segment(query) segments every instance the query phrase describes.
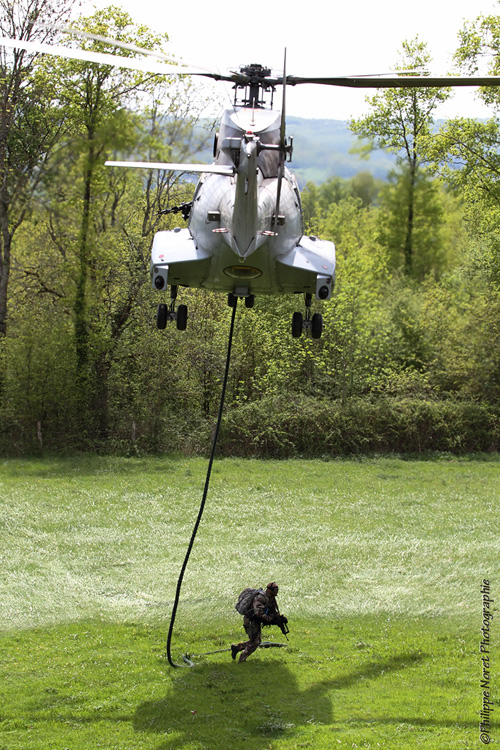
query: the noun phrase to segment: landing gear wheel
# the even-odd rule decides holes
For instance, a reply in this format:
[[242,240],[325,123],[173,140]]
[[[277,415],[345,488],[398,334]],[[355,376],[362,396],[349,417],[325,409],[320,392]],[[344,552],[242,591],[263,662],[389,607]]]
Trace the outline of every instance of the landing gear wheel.
[[301,312],[294,312],[292,319],[292,335],[294,338],[298,338],[301,336],[303,328],[303,316]]
[[245,307],[248,308],[252,308],[254,307],[255,299],[255,295],[251,294],[246,297],[245,298]]
[[168,308],[166,304],[162,303],[158,305],[157,312],[156,320],[157,328],[161,330],[165,329],[166,327],[168,316]]
[[179,305],[176,317],[176,321],[177,329],[181,331],[185,330],[187,325],[187,305]]
[[321,337],[323,322],[322,316],[319,312],[312,315],[311,330],[311,334],[313,339],[318,339]]
[[228,296],[228,306],[232,308],[233,308],[236,306],[237,302],[237,298],[233,293],[229,293]]

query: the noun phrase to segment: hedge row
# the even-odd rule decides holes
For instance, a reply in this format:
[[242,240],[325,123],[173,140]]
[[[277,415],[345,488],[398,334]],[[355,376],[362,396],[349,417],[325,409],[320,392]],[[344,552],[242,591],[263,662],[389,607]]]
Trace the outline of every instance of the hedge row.
[[[218,446],[218,454],[226,456],[283,458],[296,457],[330,457],[346,455],[395,452],[416,454],[432,451],[456,453],[495,452],[500,451],[500,409],[488,404],[471,402],[400,399],[353,399],[344,404],[297,395],[287,398],[269,398],[227,409],[224,416]],[[166,409],[155,422],[136,420],[124,413],[105,439],[96,437],[91,427],[85,434],[71,432],[71,424],[61,431],[48,424],[38,425],[4,425],[0,433],[0,455],[67,454],[90,452],[127,454],[182,453],[186,455],[208,455],[214,422],[190,411],[171,413]]]
[[297,456],[312,457],[394,452],[403,453],[419,453],[433,451],[459,453],[499,451],[500,445],[500,411],[482,403],[401,399],[384,399],[373,401],[361,399],[351,400],[345,404],[302,397],[286,399],[264,400],[239,407],[226,413],[220,438],[219,450],[225,455],[286,458]]

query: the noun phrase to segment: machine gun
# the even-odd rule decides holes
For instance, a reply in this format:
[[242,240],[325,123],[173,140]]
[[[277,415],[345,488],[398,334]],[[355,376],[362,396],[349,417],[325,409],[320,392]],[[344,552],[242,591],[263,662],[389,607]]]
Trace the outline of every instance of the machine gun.
[[175,206],[159,211],[157,215],[162,215],[170,213],[177,213],[181,212],[184,220],[187,221],[189,218],[190,212],[193,205],[193,201],[189,202],[185,202],[179,205],[180,206]]
[[276,621],[275,623],[280,629],[282,633],[288,641],[288,636],[289,630],[287,623],[288,621],[286,617],[281,615],[282,614],[278,614],[276,617]]
[[280,629],[282,633],[288,641],[288,636],[289,631],[288,624],[288,620],[285,616],[280,613],[276,600],[274,605],[277,613],[274,624],[276,624]]

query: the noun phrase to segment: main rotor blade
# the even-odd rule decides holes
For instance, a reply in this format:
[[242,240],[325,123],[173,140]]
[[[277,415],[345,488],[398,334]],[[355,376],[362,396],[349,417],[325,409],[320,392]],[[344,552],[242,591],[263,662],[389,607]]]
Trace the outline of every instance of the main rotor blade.
[[[76,28],[63,26],[55,27],[44,26],[43,28],[48,28],[75,36],[102,42],[107,44],[161,60],[178,65],[184,65],[175,58],[160,52],[148,49],[116,39],[84,31]],[[192,64],[189,65],[200,72],[205,72],[217,75],[217,72],[205,67]]]
[[464,77],[444,76],[440,77],[428,76],[406,76],[376,77],[364,76],[354,77],[350,76],[340,77],[305,77],[287,76],[286,81],[287,85],[310,84],[320,84],[333,86],[359,88],[426,88],[472,86],[500,86],[500,76],[486,76]]
[[[151,60],[144,60],[112,54],[94,52],[90,50],[74,49],[68,47],[5,37],[0,37],[0,45],[16,49],[23,49],[30,52],[54,55],[60,57],[102,64],[159,75],[194,75],[244,85],[248,82],[248,77],[243,73],[232,72],[226,75],[194,67],[156,63]],[[351,76],[329,77],[307,77],[289,76],[285,74],[282,78],[264,77],[261,84],[271,86],[287,84],[287,85],[316,84],[352,88],[424,88],[500,86],[500,76],[477,76],[467,77],[445,76]],[[152,52],[137,48],[133,50],[146,54]]]
[[0,45],[13,48],[23,49],[30,52],[54,55],[60,57],[98,63],[148,73],[164,75],[195,75],[207,77],[219,80],[235,81],[236,76],[224,76],[217,73],[212,73],[194,68],[162,64],[151,61],[132,58],[111,54],[94,52],[89,50],[75,49],[59,45],[52,45],[24,40],[0,37]]
[[106,161],[104,166],[119,167],[126,167],[163,170],[168,171],[174,171],[189,172],[194,174],[201,173],[218,174],[228,176],[234,175],[234,168],[227,165],[211,165],[180,163],[148,162],[128,161]]

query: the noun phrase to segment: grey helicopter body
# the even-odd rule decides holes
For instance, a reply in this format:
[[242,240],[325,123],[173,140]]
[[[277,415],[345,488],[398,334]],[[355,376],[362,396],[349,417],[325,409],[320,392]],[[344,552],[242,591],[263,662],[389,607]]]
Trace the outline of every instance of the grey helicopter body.
[[290,170],[284,166],[278,206],[280,114],[274,110],[237,107],[224,113],[215,144],[215,167],[221,167],[221,174],[205,173],[199,180],[190,210],[188,228],[157,232],[152,249],[152,271],[153,287],[162,289],[167,284],[205,288],[247,298],[257,294],[298,293],[313,294],[319,299],[328,299],[331,294],[335,270],[335,248],[333,243],[304,236],[299,187]]
[[[234,107],[224,112],[214,147],[214,163],[210,165],[107,161],[106,165],[189,172],[201,175],[191,202],[167,211],[181,211],[188,227],[155,233],[151,256],[152,288],[164,294],[170,286],[170,304],[159,303],[156,324],[163,329],[169,320],[176,320],[178,329],[186,329],[188,308],[182,304],[176,309],[178,287],[192,287],[227,293],[229,305],[235,306],[237,297],[244,298],[247,307],[253,306],[255,295],[304,294],[306,314],[295,312],[292,319],[292,335],[298,338],[304,330],[319,339],[322,328],[322,317],[318,312],[311,316],[312,298],[327,300],[331,297],[335,276],[335,248],[333,243],[304,235],[300,195],[296,181],[286,165],[292,154],[292,142],[285,135],[285,94],[287,86],[307,84],[362,88],[435,88],[449,86],[500,86],[500,76],[432,76],[414,73],[371,76],[303,77],[286,75],[286,54],[282,75],[272,76],[270,70],[256,64],[223,74],[199,68],[174,67],[165,55],[97,35],[71,28],[59,30],[131,50],[142,59],[4,37],[0,39],[0,45],[152,73],[202,76],[231,83],[235,91]],[[277,85],[283,90],[281,111],[273,110],[272,99]]]

